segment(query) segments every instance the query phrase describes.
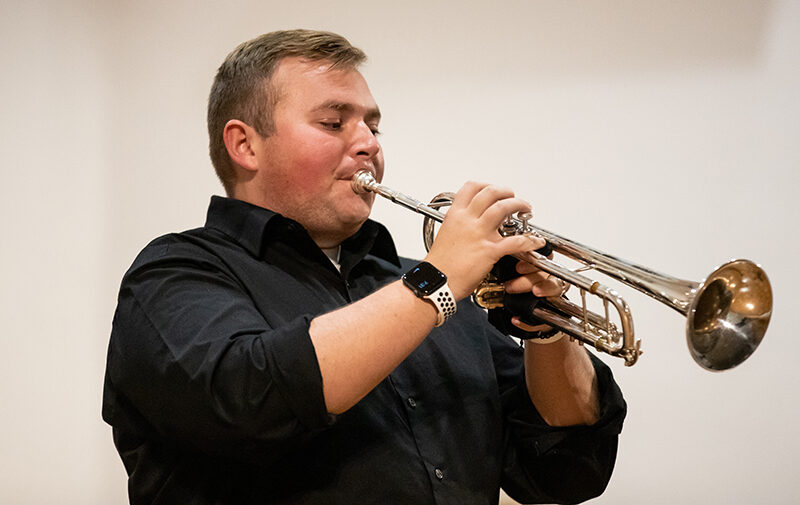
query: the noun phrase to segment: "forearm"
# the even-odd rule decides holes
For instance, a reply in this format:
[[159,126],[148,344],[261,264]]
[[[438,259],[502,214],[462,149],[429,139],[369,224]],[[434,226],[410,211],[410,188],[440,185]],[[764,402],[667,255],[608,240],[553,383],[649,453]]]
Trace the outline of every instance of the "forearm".
[[317,356],[322,377],[325,402],[328,412],[336,414],[346,411],[372,390],[420,344],[432,329],[436,320],[436,310],[433,305],[417,297],[400,281],[396,281],[363,299],[312,320],[309,331]]
[[[357,302],[313,320],[309,330],[321,371],[326,408],[332,413],[344,412],[356,403],[378,384],[418,346],[431,330],[436,320],[436,310],[432,304],[417,297],[400,280]],[[448,284],[456,301],[468,296],[501,256],[542,247],[536,239],[524,235],[504,237],[497,233],[498,226],[507,215],[531,209],[527,203],[513,197],[512,191],[478,183],[467,183],[457,194],[430,250],[425,259],[447,276]]]
[[556,342],[545,344],[527,343],[525,350],[525,364],[526,382],[531,399],[544,420],[551,426],[592,425],[599,419],[599,408],[597,379],[590,358],[583,348],[565,336]]

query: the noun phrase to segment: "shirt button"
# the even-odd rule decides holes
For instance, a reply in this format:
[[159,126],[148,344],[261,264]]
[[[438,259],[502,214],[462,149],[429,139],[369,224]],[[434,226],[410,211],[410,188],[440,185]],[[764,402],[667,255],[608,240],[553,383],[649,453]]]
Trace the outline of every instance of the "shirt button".
[[437,479],[441,481],[442,480],[444,475],[443,474],[442,470],[438,468],[436,468],[434,472],[435,475]]
[[416,408],[417,404],[414,398],[413,397],[409,397],[407,400],[408,405],[412,408]]

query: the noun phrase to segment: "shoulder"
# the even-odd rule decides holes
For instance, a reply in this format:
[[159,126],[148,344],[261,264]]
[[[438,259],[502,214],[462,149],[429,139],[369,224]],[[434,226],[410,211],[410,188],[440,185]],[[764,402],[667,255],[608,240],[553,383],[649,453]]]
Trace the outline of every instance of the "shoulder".
[[140,251],[123,277],[123,283],[129,279],[155,269],[169,269],[170,267],[193,268],[204,270],[214,270],[225,269],[226,262],[225,257],[234,254],[242,254],[242,248],[217,230],[204,227],[160,236],[149,243]]

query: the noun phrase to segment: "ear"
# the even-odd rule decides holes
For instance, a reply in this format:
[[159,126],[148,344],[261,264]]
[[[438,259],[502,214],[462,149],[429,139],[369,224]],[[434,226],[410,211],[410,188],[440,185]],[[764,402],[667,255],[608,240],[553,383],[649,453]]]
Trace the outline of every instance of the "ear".
[[256,171],[258,168],[258,161],[256,155],[257,147],[254,142],[261,140],[261,136],[251,127],[240,120],[232,119],[227,122],[223,131],[223,139],[228,153],[232,161],[237,165],[249,171]]

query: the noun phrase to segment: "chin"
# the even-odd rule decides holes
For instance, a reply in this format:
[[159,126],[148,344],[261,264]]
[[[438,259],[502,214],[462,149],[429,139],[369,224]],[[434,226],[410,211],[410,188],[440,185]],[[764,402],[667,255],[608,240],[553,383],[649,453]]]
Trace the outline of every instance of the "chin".
[[[353,194],[351,198],[344,199],[340,200],[336,206],[331,208],[332,214],[330,215],[334,222],[338,222],[338,226],[344,229],[352,230],[353,232],[357,231],[370,216],[374,199],[374,195],[357,195]],[[367,196],[370,198],[365,198],[362,196]]]
[[368,210],[363,212],[351,213],[339,216],[340,228],[348,230],[348,234],[351,235],[358,231],[363,224],[368,219],[370,214]]
[[360,219],[362,223],[370,216],[374,200],[374,194],[370,194],[366,195],[359,195],[358,199],[353,204],[350,209],[352,215],[356,220]]
[[341,221],[344,226],[357,229],[369,218],[370,212],[364,212],[362,213],[352,214],[341,217]]

